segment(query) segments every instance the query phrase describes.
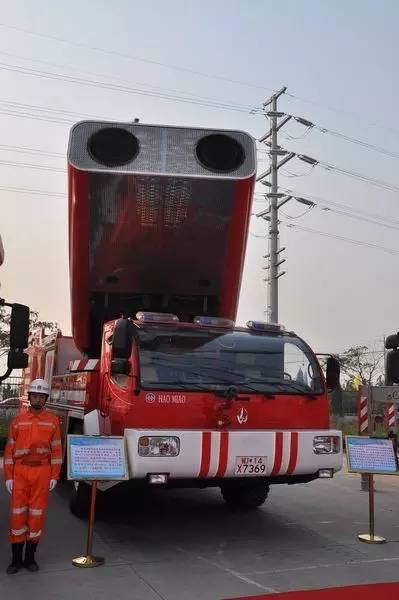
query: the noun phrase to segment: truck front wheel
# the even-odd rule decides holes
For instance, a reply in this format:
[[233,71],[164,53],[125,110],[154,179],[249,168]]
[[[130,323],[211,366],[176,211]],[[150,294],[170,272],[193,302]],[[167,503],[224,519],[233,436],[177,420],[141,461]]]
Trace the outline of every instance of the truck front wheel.
[[228,505],[237,508],[249,510],[253,510],[262,505],[268,497],[270,486],[260,483],[245,483],[245,484],[234,486],[226,486],[221,488],[221,492],[224,500]]

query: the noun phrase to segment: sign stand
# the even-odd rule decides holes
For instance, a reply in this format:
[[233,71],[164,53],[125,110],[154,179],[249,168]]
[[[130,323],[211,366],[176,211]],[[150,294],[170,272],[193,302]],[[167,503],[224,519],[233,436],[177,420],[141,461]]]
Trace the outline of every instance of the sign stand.
[[93,538],[95,515],[95,510],[97,491],[97,481],[92,481],[91,486],[91,492],[90,513],[89,517],[87,541],[86,554],[76,557],[72,561],[73,565],[80,568],[90,568],[100,566],[105,563],[105,559],[102,557],[93,556],[92,552],[93,542]]
[[374,476],[371,472],[367,474],[368,479],[369,501],[369,534],[362,534],[358,535],[358,539],[363,542],[370,544],[382,544],[386,542],[386,539],[380,536],[375,536],[375,520],[374,485]]
[[67,439],[68,473],[68,480],[91,482],[91,492],[90,509],[87,538],[86,554],[74,558],[71,563],[78,568],[91,568],[105,564],[105,558],[92,555],[97,489],[98,482],[125,481],[129,476],[124,436],[96,436],[69,434]]
[[369,501],[369,533],[358,535],[359,541],[370,544],[382,544],[386,542],[385,538],[375,535],[375,497],[374,474],[387,475],[399,475],[399,467],[392,439],[375,438],[363,436],[346,436],[346,445],[348,468],[348,473],[361,473],[368,483]]

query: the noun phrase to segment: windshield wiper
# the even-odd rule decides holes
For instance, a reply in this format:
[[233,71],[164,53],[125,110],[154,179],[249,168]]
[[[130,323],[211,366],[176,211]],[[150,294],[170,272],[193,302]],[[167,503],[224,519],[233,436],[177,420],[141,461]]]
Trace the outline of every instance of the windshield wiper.
[[309,389],[308,390],[298,383],[293,381],[270,381],[271,385],[279,386],[278,387],[282,388],[290,388],[304,395],[309,396],[313,398],[315,396],[319,394]]

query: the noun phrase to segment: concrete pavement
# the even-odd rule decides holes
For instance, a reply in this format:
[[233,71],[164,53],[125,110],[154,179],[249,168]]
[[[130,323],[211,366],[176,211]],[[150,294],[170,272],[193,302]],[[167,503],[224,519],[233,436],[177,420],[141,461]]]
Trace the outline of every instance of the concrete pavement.
[[71,566],[71,559],[85,550],[86,524],[70,515],[67,506],[68,484],[60,485],[52,497],[46,533],[39,552],[40,573],[32,575],[24,571],[12,577],[3,573],[9,559],[9,549],[6,541],[7,519],[7,496],[3,487],[0,493],[0,516],[2,543],[0,547],[0,587],[7,600],[16,600],[24,596],[32,600],[55,599],[98,600],[112,597],[133,600],[199,600],[210,600],[278,591],[399,580],[399,522],[398,517],[399,481],[391,477],[378,477],[376,499],[376,533],[387,537],[389,542],[382,546],[369,546],[357,542],[357,534],[367,531],[368,494],[360,491],[359,476],[342,473],[332,481],[320,481],[305,485],[273,487],[269,499],[261,510],[251,513],[234,512],[225,508],[217,490],[155,490],[143,497],[120,496],[114,498],[107,518],[97,521],[94,552],[106,558],[106,566],[83,571]]

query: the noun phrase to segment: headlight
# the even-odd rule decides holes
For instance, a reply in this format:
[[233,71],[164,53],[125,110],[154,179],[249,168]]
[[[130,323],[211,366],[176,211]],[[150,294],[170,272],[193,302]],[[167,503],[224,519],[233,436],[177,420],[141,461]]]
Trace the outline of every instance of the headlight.
[[318,436],[313,438],[313,450],[315,454],[336,454],[340,452],[341,445],[339,436]]
[[138,452],[139,456],[148,457],[156,456],[157,457],[173,457],[178,456],[180,449],[180,441],[178,437],[166,436],[144,436],[139,438],[138,445]]

